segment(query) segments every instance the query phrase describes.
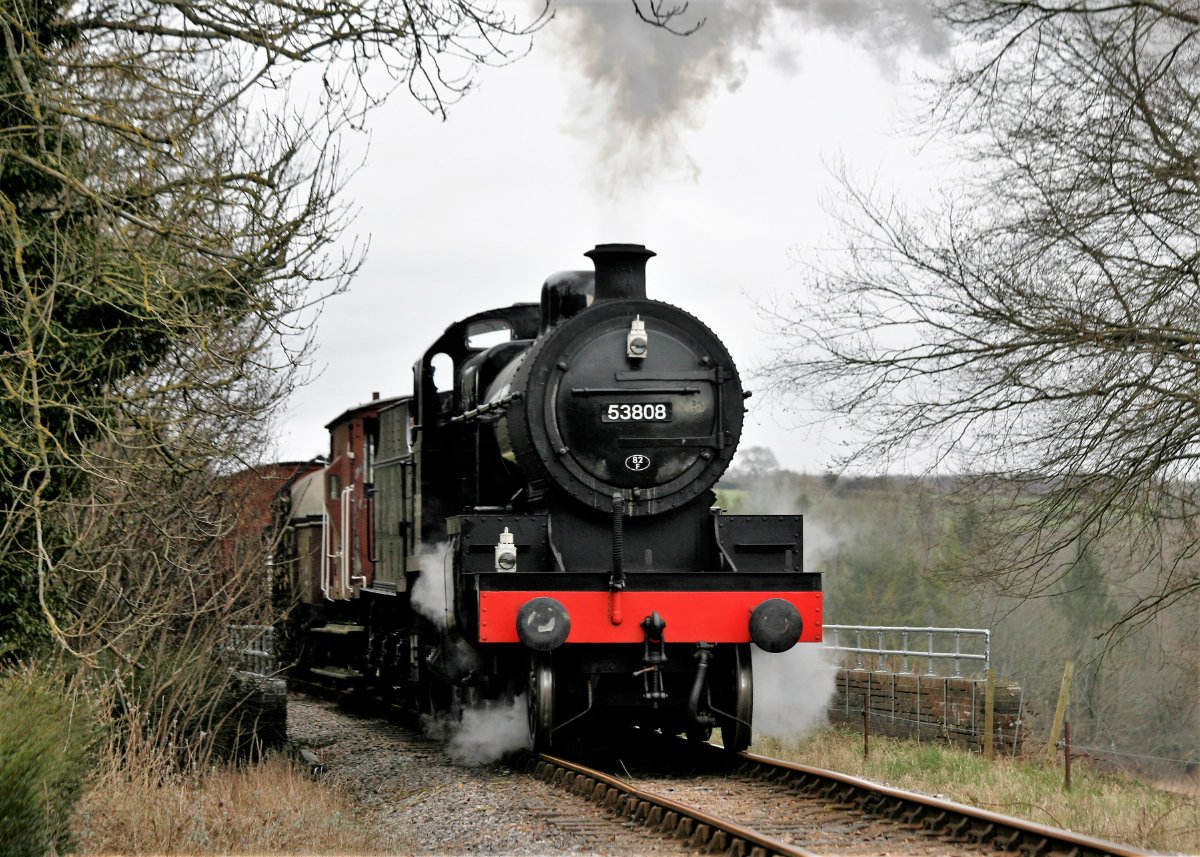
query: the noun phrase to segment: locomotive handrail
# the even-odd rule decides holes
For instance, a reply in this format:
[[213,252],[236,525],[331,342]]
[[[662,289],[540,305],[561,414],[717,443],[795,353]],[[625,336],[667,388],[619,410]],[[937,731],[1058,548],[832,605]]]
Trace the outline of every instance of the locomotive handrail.
[[523,397],[522,391],[516,391],[496,401],[487,403],[464,413],[450,418],[448,422],[453,423],[461,422],[475,418],[491,411],[507,407],[512,402]]
[[398,464],[405,466],[413,466],[413,455],[410,451],[401,455],[393,456],[383,459],[378,459],[374,462],[377,469]]
[[638,369],[634,371],[626,370],[616,371],[615,378],[619,381],[680,381],[699,380],[715,382],[719,381],[718,374],[715,369],[698,370],[647,371]]
[[664,394],[693,395],[701,393],[701,389],[697,387],[627,387],[576,387],[571,389],[572,395],[613,395],[617,394],[628,395],[633,393],[644,394]]

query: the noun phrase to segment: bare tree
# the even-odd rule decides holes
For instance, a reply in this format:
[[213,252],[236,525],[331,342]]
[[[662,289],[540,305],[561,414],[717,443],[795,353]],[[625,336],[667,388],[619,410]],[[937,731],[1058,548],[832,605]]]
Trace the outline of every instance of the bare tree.
[[[14,0],[0,6],[0,508],[0,660],[52,651],[114,680],[131,727],[161,748],[211,728],[228,674],[216,656],[226,627],[272,621],[266,558],[272,551],[246,509],[261,509],[277,474],[253,468],[266,447],[273,415],[304,369],[317,309],[356,272],[363,249],[343,244],[352,213],[339,192],[350,168],[341,161],[342,132],[360,128],[370,110],[399,88],[439,117],[470,88],[480,66],[506,63],[522,55],[547,9],[520,23],[488,0],[374,0],[370,2],[211,2]],[[687,8],[654,4],[639,14],[664,27]]]
[[175,4],[147,2],[62,5],[52,0],[19,0],[0,9],[0,387],[0,658],[27,657],[52,647],[98,675],[115,676],[128,727],[159,747],[179,746],[230,713],[220,651],[227,626],[272,622],[266,558],[272,548],[245,519],[242,480],[228,478],[261,456],[273,414],[303,370],[317,305],[354,275],[362,252],[340,249],[350,214],[338,194],[347,172],[339,157],[339,137],[398,84],[439,115],[468,88],[478,64],[508,62],[526,30],[491,8],[466,2],[316,5],[260,3]]
[[851,457],[860,462],[948,468],[987,483],[992,532],[977,572],[1030,592],[1045,592],[1072,567],[1076,542],[1129,546],[1129,569],[1144,584],[1116,626],[1142,620],[1180,601],[1194,604],[1200,585],[1194,559],[1200,545],[1197,481],[1200,470],[1200,173],[1200,22],[1191,5],[1169,1],[1094,3],[1081,0],[949,0],[940,11],[960,36],[957,58],[929,115],[932,132],[952,135],[964,157],[953,185],[936,204],[917,211],[843,175],[845,252],[813,267],[808,296],[777,315],[785,343],[768,369],[781,389],[806,390],[820,406],[850,417],[869,437]]
[[732,468],[730,475],[734,480],[756,480],[779,471],[780,467],[776,456],[770,448],[759,446],[754,446],[738,450],[736,467]]
[[[469,87],[476,66],[510,59],[502,42],[527,32],[496,10],[469,2],[338,4],[219,3],[200,6],[159,2],[63,4],[49,0],[19,0],[0,9],[0,376],[4,389],[0,430],[0,600],[9,608],[0,622],[0,653],[19,650],[46,629],[66,649],[83,655],[82,641],[96,639],[80,605],[52,585],[62,564],[80,572],[81,557],[96,557],[95,528],[73,529],[88,518],[72,511],[76,498],[95,496],[154,517],[144,498],[192,474],[228,471],[260,449],[271,414],[293,385],[307,348],[313,306],[342,287],[358,266],[359,252],[339,249],[349,214],[337,195],[346,173],[338,159],[339,133],[398,84],[437,114]],[[319,71],[302,87],[308,66]]]

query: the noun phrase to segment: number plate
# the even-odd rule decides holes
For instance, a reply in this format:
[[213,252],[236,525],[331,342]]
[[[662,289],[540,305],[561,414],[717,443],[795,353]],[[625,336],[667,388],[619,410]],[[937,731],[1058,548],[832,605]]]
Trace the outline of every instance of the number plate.
[[601,421],[606,423],[619,422],[669,422],[672,418],[671,403],[612,403],[601,406]]

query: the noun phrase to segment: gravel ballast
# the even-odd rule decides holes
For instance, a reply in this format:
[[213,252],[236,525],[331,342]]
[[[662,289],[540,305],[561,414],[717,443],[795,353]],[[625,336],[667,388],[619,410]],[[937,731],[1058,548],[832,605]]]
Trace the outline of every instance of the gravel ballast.
[[349,791],[366,815],[379,822],[387,852],[404,854],[523,855],[589,854],[631,857],[644,854],[681,853],[680,844],[648,836],[632,825],[626,825],[589,803],[498,762],[473,764],[451,758],[450,747],[459,758],[471,755],[459,743],[433,740],[383,720],[357,716],[328,701],[293,695],[288,700],[288,734],[293,744],[317,756],[325,780]]

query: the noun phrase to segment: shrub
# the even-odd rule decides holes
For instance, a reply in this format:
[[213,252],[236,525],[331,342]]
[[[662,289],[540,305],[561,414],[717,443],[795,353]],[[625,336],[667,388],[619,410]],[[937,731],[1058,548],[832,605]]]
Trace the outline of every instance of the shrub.
[[0,673],[0,856],[63,853],[71,849],[71,816],[80,797],[96,735],[93,713],[81,695],[65,691],[51,677],[29,668]]

